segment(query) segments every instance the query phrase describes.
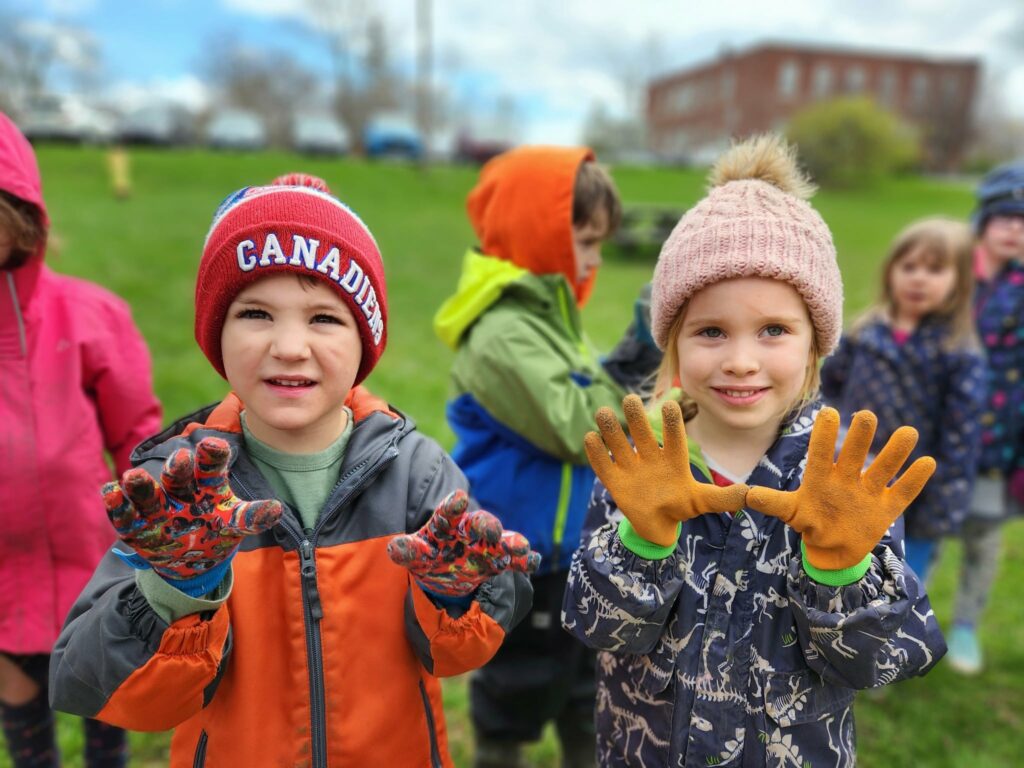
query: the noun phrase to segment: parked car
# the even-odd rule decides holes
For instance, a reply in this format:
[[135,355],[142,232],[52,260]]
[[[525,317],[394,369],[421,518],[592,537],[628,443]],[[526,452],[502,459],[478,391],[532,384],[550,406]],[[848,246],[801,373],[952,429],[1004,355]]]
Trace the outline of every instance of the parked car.
[[29,104],[19,125],[22,131],[30,141],[55,141],[95,143],[104,143],[110,141],[115,134],[113,117],[90,106],[75,98],[51,95],[35,99]]
[[181,110],[165,105],[154,105],[135,110],[124,117],[121,122],[118,133],[120,141],[126,144],[165,146],[187,143],[190,137],[187,117]]
[[423,155],[424,145],[422,137],[410,118],[399,113],[382,113],[369,120],[365,127],[363,137],[364,148],[367,155],[374,158],[401,158],[413,160],[419,159]]
[[332,117],[325,115],[299,115],[294,120],[292,128],[292,147],[299,152],[317,155],[338,155],[346,153],[350,150],[350,143],[348,133],[344,126]]
[[255,150],[264,148],[267,143],[266,129],[261,119],[254,113],[243,110],[226,110],[215,115],[207,126],[206,133],[207,143],[211,148],[238,150]]

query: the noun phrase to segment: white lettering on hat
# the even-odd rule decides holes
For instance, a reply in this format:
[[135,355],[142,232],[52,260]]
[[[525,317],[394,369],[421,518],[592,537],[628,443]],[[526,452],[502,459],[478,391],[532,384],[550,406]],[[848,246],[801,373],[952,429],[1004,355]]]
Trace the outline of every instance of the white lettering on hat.
[[308,239],[300,235],[293,235],[293,250],[291,258],[288,263],[292,266],[298,266],[302,265],[311,270],[315,268],[316,252],[319,245],[319,241],[312,238]]
[[340,253],[338,247],[333,247],[317,266],[316,270],[325,275],[330,275],[331,279],[337,282],[340,278]]
[[247,239],[239,242],[236,248],[237,261],[240,269],[244,272],[251,271],[256,265],[257,261],[254,253],[255,247],[255,243],[251,240]]
[[345,275],[339,283],[342,288],[351,294],[355,294],[364,279],[364,274],[360,265],[355,261],[350,259],[349,265]]
[[287,259],[284,254],[277,237],[274,233],[268,233],[262,252],[259,264],[264,267],[271,265],[270,256],[274,256],[274,264],[282,265],[287,263]]

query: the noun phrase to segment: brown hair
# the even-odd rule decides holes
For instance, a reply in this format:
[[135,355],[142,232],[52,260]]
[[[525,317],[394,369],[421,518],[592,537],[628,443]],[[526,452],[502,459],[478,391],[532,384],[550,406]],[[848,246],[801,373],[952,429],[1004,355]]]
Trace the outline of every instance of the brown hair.
[[0,229],[8,233],[12,242],[11,254],[3,268],[9,270],[16,269],[25,263],[46,239],[46,233],[41,212],[38,207],[27,201],[0,190]]
[[608,230],[606,235],[611,235],[616,231],[621,221],[622,210],[619,194],[609,174],[603,167],[592,161],[586,161],[580,165],[575,182],[573,196],[572,222],[574,226],[583,226],[591,220],[599,207],[604,206],[608,216]]
[[895,312],[895,301],[891,291],[891,277],[893,269],[900,260],[914,251],[923,250],[929,259],[943,266],[951,266],[956,273],[952,293],[932,315],[948,323],[950,332],[945,344],[947,351],[980,350],[972,312],[972,299],[975,281],[973,273],[973,243],[969,227],[963,223],[949,218],[933,217],[912,222],[897,235],[881,268],[881,287],[878,301],[856,320],[851,331],[855,334],[870,322],[879,319],[891,319]]
[[[660,365],[655,375],[655,383],[650,405],[662,402],[669,394],[675,383],[678,376],[679,361],[677,343],[684,321],[688,304],[684,303],[680,309],[669,330],[668,339]],[[817,396],[820,385],[820,347],[816,331],[812,336],[806,376],[799,397],[790,410],[801,408],[813,401]],[[679,401],[685,422],[698,413],[697,403],[684,392],[680,393]]]

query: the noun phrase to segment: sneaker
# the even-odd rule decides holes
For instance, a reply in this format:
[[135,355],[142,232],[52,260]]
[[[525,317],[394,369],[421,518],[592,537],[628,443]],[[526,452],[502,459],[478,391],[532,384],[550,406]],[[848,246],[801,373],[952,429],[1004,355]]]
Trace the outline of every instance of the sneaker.
[[951,667],[956,671],[965,675],[976,675],[982,670],[982,655],[976,632],[972,627],[961,625],[955,625],[948,635],[948,651],[947,658]]

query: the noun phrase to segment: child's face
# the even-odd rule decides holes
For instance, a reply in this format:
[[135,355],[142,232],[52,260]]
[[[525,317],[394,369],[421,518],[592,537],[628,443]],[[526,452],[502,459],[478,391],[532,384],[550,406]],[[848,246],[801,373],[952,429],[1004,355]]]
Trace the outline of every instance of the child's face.
[[813,337],[813,327],[806,307],[799,293],[789,283],[758,277],[721,281],[699,291],[689,300],[677,341],[680,380],[683,391],[696,402],[702,434],[730,435],[742,430],[775,429],[800,398],[809,369]]
[[601,247],[603,242],[608,235],[609,223],[608,213],[603,206],[596,210],[588,221],[582,225],[573,225],[572,230],[577,283],[583,285],[602,264]]
[[342,406],[359,370],[362,348],[356,322],[341,298],[322,281],[310,282],[291,274],[267,276],[243,290],[230,305],[222,334],[222,353],[227,380],[244,404],[247,425],[257,438],[279,450],[295,453],[309,453],[323,450],[339,437],[344,426]]
[[956,282],[956,272],[953,263],[943,263],[932,255],[927,249],[920,246],[911,250],[898,259],[892,266],[889,277],[889,288],[895,307],[896,315],[901,319],[915,322],[940,308],[949,298],[953,292]]
[[997,215],[989,218],[980,239],[981,244],[987,253],[1000,264],[1013,260],[1024,260],[1024,216],[1018,215]]

